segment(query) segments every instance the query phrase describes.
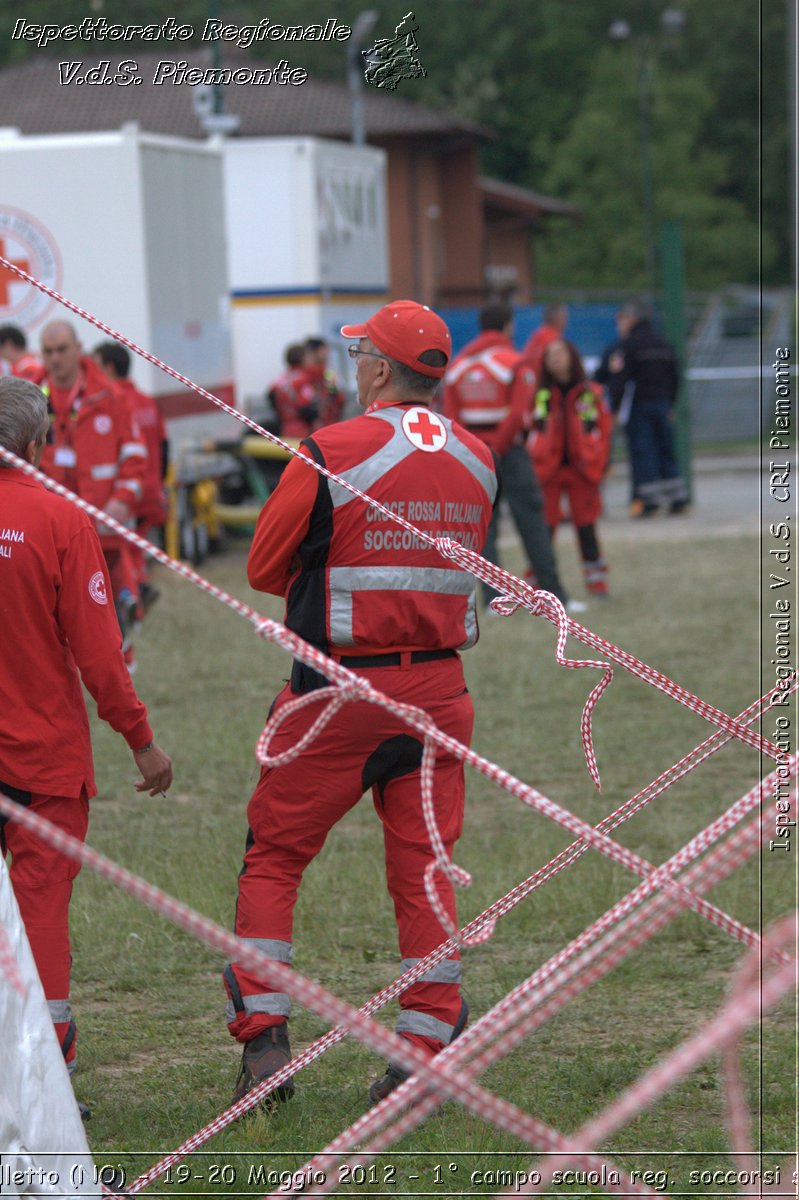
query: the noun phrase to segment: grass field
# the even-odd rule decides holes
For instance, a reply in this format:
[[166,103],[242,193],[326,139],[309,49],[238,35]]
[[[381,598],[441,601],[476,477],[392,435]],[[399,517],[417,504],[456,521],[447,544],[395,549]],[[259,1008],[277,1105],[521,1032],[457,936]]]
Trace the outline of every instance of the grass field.
[[[158,569],[162,597],[140,639],[138,685],[159,740],[174,757],[175,783],[168,799],[139,799],[132,789],[133,765],[119,737],[94,721],[99,795],[93,806],[89,843],[229,928],[246,829],[245,807],[257,773],[253,749],[270,701],[289,671],[284,652],[259,640],[246,622],[181,580]],[[84,870],[73,899],[74,1005],[81,1029],[76,1092],[95,1112],[87,1131],[98,1162],[121,1163],[131,1179],[227,1107],[240,1056],[224,1025],[220,957]],[[484,621],[480,645],[464,659],[477,713],[474,748],[594,824],[713,732],[704,721],[620,670],[595,715],[595,742],[604,790],[597,794],[587,774],[579,737],[580,710],[597,673],[556,667],[552,626],[523,614]],[[482,1083],[563,1132],[573,1130],[715,1013],[743,948],[695,914],[685,914],[483,1076]],[[644,538],[611,546],[613,599],[592,605],[584,623],[732,715],[759,695],[759,548],[755,537],[654,543]],[[295,927],[295,967],[357,1006],[395,977],[398,968],[393,917],[384,886],[380,829],[367,797],[336,830],[303,881]],[[365,1110],[365,1088],[383,1066],[376,1056],[348,1039],[300,1074],[295,1100],[272,1117],[258,1114],[229,1128],[151,1192],[267,1193],[249,1169],[294,1170]],[[489,944],[465,953],[465,991],[474,1017],[481,1014],[635,885],[623,869],[591,851],[502,920]],[[364,1174],[342,1182],[340,1194],[492,1194],[491,1172],[528,1169],[534,1155],[452,1101]],[[625,1167],[652,1171],[655,1186],[678,1195],[732,1194],[734,1189],[692,1181],[691,1172],[729,1169],[723,1086],[712,1060],[600,1148]],[[552,857],[572,838],[478,775],[469,773],[466,830],[455,857],[475,879],[459,902],[462,925]],[[657,864],[750,788],[764,772],[753,750],[731,744],[617,832],[618,840]],[[786,1001],[745,1037],[743,1059],[763,1169],[781,1165],[783,1183],[790,1185],[795,1103],[793,1001]],[[793,862],[765,854],[713,891],[711,899],[756,928],[793,905]],[[206,563],[208,577],[273,617],[282,606],[246,587],[244,547]],[[298,1007],[291,1022],[292,1045],[300,1049],[325,1030],[321,1018]],[[579,594],[578,569],[568,538],[560,551],[567,580]],[[593,1194],[591,1185],[561,1183],[551,1194]],[[595,658],[570,641],[571,654]],[[391,1005],[380,1018],[393,1024]]]

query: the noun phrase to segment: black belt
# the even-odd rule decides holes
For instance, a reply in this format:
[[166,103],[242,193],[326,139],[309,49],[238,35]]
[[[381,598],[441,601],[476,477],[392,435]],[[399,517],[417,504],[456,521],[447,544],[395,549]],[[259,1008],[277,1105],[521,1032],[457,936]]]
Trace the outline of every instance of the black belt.
[[[358,656],[340,655],[336,658],[343,666],[355,668],[391,666],[399,666],[402,662],[402,651],[383,654],[367,656]],[[410,663],[415,664],[433,661],[457,656],[455,649],[439,649],[414,651],[410,652]]]
[[[330,681],[322,674],[298,660],[294,660],[291,675],[291,690],[295,695],[304,694],[322,688],[330,686]],[[397,652],[368,656],[335,656],[341,665],[354,668],[400,666],[403,658],[402,652]],[[453,657],[457,657],[456,651],[451,649],[412,651],[409,656],[411,664],[415,664]]]

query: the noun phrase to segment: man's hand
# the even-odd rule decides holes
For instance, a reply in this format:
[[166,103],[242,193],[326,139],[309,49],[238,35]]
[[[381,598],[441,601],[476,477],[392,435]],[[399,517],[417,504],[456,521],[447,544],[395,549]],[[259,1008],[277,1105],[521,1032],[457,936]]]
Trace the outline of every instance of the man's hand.
[[149,747],[139,751],[132,751],[135,763],[142,776],[142,780],[135,783],[135,787],[138,792],[149,791],[150,796],[166,792],[172,783],[172,763],[170,758],[154,741]]
[[119,522],[124,524],[128,519],[130,515],[130,510],[127,504],[123,501],[117,498],[111,498],[105,506],[105,510],[108,515]]

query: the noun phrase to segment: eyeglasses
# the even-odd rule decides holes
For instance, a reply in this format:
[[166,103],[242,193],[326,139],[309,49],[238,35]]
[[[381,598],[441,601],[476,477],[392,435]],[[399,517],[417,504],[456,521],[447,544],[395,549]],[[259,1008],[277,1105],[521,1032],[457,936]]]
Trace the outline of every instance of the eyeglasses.
[[356,359],[359,356],[366,356],[385,359],[385,355],[373,352],[366,351],[358,348],[353,342],[348,345],[347,352],[350,358]]

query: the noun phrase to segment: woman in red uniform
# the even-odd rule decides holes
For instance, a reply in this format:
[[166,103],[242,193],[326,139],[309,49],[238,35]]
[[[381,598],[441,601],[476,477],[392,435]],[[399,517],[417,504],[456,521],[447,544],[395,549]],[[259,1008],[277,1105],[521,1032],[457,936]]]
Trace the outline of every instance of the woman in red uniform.
[[570,517],[576,528],[586,585],[589,592],[599,596],[607,595],[607,567],[601,555],[595,527],[601,511],[600,485],[609,460],[612,425],[612,418],[599,385],[587,379],[579,353],[573,343],[561,339],[550,342],[544,353],[541,374],[533,402],[532,430],[527,446],[543,491],[545,519],[553,537],[560,522],[565,519],[561,506],[562,494],[567,495]]

